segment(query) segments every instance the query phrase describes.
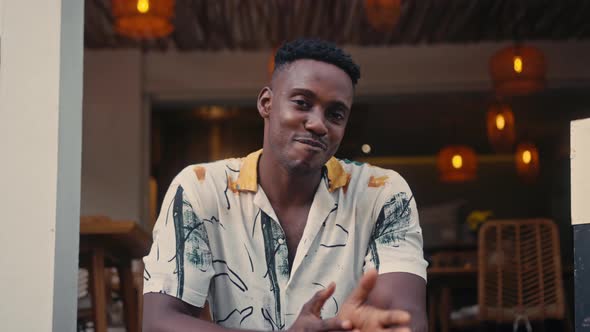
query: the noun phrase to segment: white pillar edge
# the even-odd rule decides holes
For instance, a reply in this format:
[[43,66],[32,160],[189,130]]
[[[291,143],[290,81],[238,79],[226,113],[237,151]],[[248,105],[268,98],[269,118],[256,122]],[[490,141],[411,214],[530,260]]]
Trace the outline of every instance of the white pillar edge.
[[570,153],[571,171],[571,220],[573,225],[586,224],[590,223],[590,130],[590,118],[571,121],[570,131],[571,137],[571,149]]
[[77,314],[79,231],[80,209],[81,174],[82,124],[83,61],[84,1],[74,0],[61,0],[60,63],[58,162],[56,214],[54,276],[53,327],[52,331],[76,331]]

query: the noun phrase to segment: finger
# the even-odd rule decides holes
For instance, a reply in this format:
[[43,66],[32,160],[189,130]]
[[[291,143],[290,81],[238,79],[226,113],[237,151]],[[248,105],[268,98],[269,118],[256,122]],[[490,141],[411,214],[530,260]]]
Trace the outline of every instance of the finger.
[[306,302],[302,308],[301,312],[311,313],[319,317],[320,312],[327,299],[333,294],[335,287],[335,283],[330,283],[327,288],[316,292],[308,302]]
[[359,305],[365,302],[368,296],[374,287],[376,283],[377,277],[377,269],[371,269],[365,273],[361,278],[357,286],[349,296],[347,299],[347,302],[357,305]]
[[332,318],[323,320],[322,319],[319,323],[320,326],[318,327],[317,331],[332,331],[330,332],[339,331],[348,331],[352,328],[352,324],[349,320],[343,321],[335,317]]
[[328,299],[333,295],[336,286],[334,282],[331,282],[326,289],[323,290],[316,293],[316,297],[315,295],[312,299],[311,312],[317,316],[318,317],[320,317],[321,310],[327,300]]
[[381,310],[376,313],[376,319],[379,323],[380,326],[401,325],[409,324],[411,317],[409,313],[405,311],[401,310]]
[[353,327],[353,325],[351,321],[349,320],[345,320],[341,322],[341,325],[342,329],[347,330],[351,330]]

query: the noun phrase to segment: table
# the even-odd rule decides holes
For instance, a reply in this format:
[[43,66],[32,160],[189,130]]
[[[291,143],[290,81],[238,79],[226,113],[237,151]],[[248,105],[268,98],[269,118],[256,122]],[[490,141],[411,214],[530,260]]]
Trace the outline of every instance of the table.
[[[430,267],[427,271],[429,294],[429,307],[428,311],[429,319],[429,331],[435,332],[438,321],[440,324],[440,331],[445,332],[449,330],[449,318],[451,310],[451,289],[462,288],[477,290],[477,266],[470,265],[462,267]],[[438,311],[436,307],[438,303]]]
[[124,315],[127,332],[140,332],[139,307],[136,290],[134,286],[131,265],[132,260],[141,258],[149,252],[152,236],[137,223],[133,221],[114,221],[107,217],[97,216],[95,217],[81,217],[80,224],[80,260],[81,266],[88,266],[90,278],[90,292],[92,300],[92,315],[94,322],[94,328],[96,332],[107,332],[107,295],[105,272],[105,266],[113,266],[117,268],[120,280],[121,291],[124,307]]

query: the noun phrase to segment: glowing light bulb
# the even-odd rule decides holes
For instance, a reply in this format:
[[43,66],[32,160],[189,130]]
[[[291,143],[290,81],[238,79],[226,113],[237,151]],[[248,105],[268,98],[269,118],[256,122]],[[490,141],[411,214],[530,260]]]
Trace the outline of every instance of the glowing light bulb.
[[461,155],[454,155],[451,160],[451,165],[452,163],[453,168],[458,169],[459,169],[462,167],[463,161]]
[[526,150],[522,152],[522,160],[525,164],[529,164],[530,163],[532,159],[532,155],[530,150]]
[[368,144],[363,144],[361,147],[362,152],[366,154],[369,154],[371,151],[371,146]]
[[503,130],[505,127],[506,122],[504,116],[501,114],[497,114],[495,120],[497,129],[499,130]]
[[137,11],[143,14],[147,13],[149,10],[150,5],[149,4],[149,0],[138,0],[137,3]]
[[514,65],[513,67],[515,72],[517,73],[521,73],[523,69],[523,62],[521,57],[519,56],[515,56],[514,59]]

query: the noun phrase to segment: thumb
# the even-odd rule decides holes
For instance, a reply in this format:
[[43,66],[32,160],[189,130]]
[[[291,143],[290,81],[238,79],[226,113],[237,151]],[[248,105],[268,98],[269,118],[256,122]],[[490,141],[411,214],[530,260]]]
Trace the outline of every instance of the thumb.
[[356,288],[352,292],[349,296],[346,301],[347,302],[356,306],[360,305],[366,301],[370,293],[373,289],[376,283],[378,273],[376,269],[370,269],[362,276]]

